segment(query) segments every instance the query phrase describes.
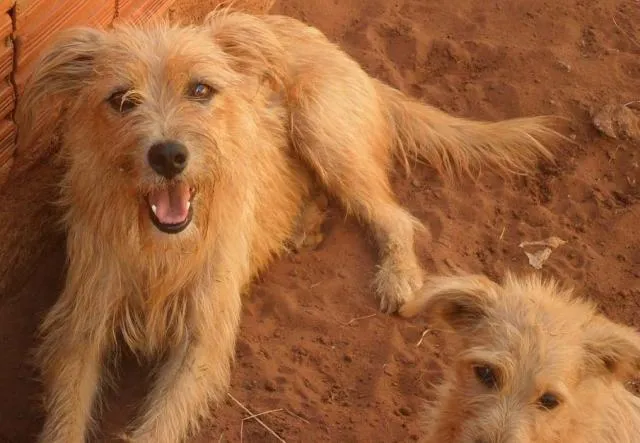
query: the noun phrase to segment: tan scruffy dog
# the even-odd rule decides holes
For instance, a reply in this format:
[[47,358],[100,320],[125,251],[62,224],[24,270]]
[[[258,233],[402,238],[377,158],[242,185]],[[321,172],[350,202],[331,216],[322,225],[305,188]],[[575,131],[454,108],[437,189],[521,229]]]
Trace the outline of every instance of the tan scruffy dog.
[[482,276],[435,277],[425,284],[423,294],[400,308],[400,315],[411,316],[424,309],[451,329],[463,347],[445,374],[445,382],[438,387],[435,401],[428,404],[424,423],[425,435],[421,443],[640,443],[640,400],[625,388],[625,381],[640,374],[640,334],[631,328],[616,324],[597,313],[592,304],[575,298],[570,289],[562,289],[553,281],[544,281],[536,276],[518,278],[509,275],[502,286]]
[[46,419],[41,441],[67,443],[82,442],[88,431],[106,356],[121,334],[127,345],[143,356],[162,355],[166,358],[140,415],[127,437],[136,442],[175,442],[184,438],[226,393],[241,309],[241,290],[301,229],[307,213],[314,210],[308,199],[315,186],[338,199],[348,211],[371,227],[382,258],[375,286],[383,311],[393,312],[422,286],[422,273],[412,245],[417,221],[394,200],[387,175],[396,157],[406,165],[414,158],[422,158],[444,171],[460,171],[485,161],[511,171],[528,171],[539,156],[551,155],[540,141],[556,135],[542,118],[523,118],[494,123],[475,122],[453,117],[412,99],[368,76],[358,65],[317,30],[290,18],[216,11],[200,26],[173,27],[166,24],[141,28],[122,26],[108,32],[89,29],[69,30],[43,55],[26,87],[18,116],[21,127],[20,147],[45,143],[52,133],[60,134],[66,174],[61,186],[68,240],[69,267],[65,290],[42,324],[43,341],[37,355],[46,386]]

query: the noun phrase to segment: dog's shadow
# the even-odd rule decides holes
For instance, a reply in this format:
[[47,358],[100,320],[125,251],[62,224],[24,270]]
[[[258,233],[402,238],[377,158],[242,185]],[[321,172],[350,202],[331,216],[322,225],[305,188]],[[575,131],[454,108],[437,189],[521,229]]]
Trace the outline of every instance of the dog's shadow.
[[62,171],[48,158],[41,158],[38,162],[12,169],[9,179],[0,189],[0,390],[3,400],[0,404],[0,441],[13,443],[34,441],[42,424],[43,414],[39,403],[41,390],[31,357],[36,340],[37,327],[47,309],[54,303],[62,287],[66,259],[64,235],[56,222],[56,209],[53,203],[57,197],[55,185]]

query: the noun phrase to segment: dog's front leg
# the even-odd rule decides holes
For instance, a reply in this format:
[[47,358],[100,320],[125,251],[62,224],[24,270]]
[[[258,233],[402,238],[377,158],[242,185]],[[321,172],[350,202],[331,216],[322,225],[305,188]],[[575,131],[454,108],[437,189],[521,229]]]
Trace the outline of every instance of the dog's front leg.
[[42,326],[43,340],[37,351],[37,358],[45,386],[45,402],[46,419],[40,437],[41,443],[83,443],[92,421],[91,415],[95,398],[100,382],[103,355],[106,350],[107,336],[106,328],[108,312],[99,308],[100,303],[92,297],[88,287],[78,291],[67,288],[60,299],[47,315]]
[[180,346],[172,350],[167,361],[159,372],[154,386],[147,400],[142,417],[126,440],[138,443],[180,443],[191,432],[196,430],[200,421],[208,416],[209,408],[223,398],[227,391],[230,381],[230,371],[233,358],[240,317],[241,305],[239,285],[229,282],[218,281],[211,284],[200,284],[190,296],[190,303],[186,339]]

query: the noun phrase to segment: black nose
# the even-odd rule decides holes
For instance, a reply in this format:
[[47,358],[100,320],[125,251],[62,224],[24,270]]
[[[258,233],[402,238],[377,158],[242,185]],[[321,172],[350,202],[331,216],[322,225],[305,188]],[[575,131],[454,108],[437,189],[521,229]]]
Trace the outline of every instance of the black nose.
[[154,144],[148,151],[148,160],[151,167],[159,174],[169,179],[181,173],[186,167],[188,163],[189,153],[187,149],[183,144],[173,141]]

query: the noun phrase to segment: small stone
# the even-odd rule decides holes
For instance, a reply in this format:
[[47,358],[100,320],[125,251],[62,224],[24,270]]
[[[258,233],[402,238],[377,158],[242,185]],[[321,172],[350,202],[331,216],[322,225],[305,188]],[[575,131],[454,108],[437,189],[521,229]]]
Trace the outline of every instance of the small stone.
[[271,392],[275,392],[277,390],[277,386],[276,385],[273,381],[269,380],[267,380],[264,385],[264,387],[267,391]]
[[640,140],[640,124],[638,116],[626,105],[608,104],[593,114],[592,121],[595,128],[608,137],[615,139]]
[[569,64],[559,60],[557,62],[558,67],[567,72],[569,72],[571,71],[571,67]]

